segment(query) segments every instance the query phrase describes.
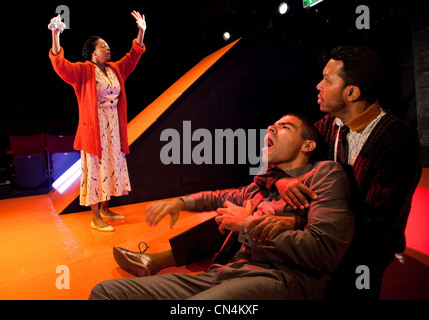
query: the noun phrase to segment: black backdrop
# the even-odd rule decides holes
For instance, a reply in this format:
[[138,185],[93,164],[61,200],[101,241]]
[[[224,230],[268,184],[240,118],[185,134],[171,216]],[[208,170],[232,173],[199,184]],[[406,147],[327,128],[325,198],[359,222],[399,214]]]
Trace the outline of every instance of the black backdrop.
[[[69,60],[74,61],[80,60],[80,50],[86,38],[94,34],[102,36],[111,46],[114,61],[128,52],[132,39],[137,35],[137,28],[130,13],[134,8],[145,14],[148,26],[145,38],[147,49],[136,69],[127,80],[128,116],[132,119],[189,69],[203,58],[226,44],[221,37],[223,30],[231,30],[233,39],[241,35],[245,40],[198,82],[199,88],[192,88],[143,136],[132,147],[129,159],[133,192],[122,201],[131,201],[140,194],[146,194],[144,199],[153,199],[206,187],[228,187],[248,182],[248,168],[244,166],[203,167],[180,165],[157,167],[162,144],[158,138],[164,128],[175,128],[180,132],[183,120],[192,120],[192,128],[263,128],[289,110],[299,112],[314,118],[319,117],[315,86],[321,78],[324,62],[333,46],[346,43],[374,46],[383,53],[388,67],[387,90],[382,102],[383,106],[393,110],[400,117],[416,128],[416,107],[412,39],[412,22],[427,11],[428,0],[407,1],[327,0],[310,9],[302,9],[302,0],[289,0],[290,12],[282,18],[275,11],[278,4],[277,0],[235,0],[169,1],[146,0],[111,3],[83,1],[8,2],[1,14],[0,25],[2,32],[0,53],[2,62],[3,94],[0,103],[0,168],[8,168],[7,152],[9,135],[27,135],[43,131],[52,134],[74,134],[77,126],[77,103],[72,87],[62,81],[54,72],[48,58],[48,51],[51,46],[51,35],[47,27],[58,5],[67,5],[70,10],[70,29],[61,34],[61,43]],[[371,28],[367,30],[356,30],[356,5],[367,4],[371,11]],[[134,164],[157,173],[157,178],[134,172]],[[159,171],[165,171],[169,181],[160,178]],[[227,179],[231,176],[236,176],[233,181]],[[156,185],[163,185],[161,192]]]

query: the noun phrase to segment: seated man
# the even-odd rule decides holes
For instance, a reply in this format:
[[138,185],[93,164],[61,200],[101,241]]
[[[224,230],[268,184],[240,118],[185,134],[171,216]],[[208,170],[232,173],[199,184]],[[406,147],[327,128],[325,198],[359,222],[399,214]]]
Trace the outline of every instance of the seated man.
[[[166,274],[153,276],[111,280],[100,282],[93,289],[89,299],[250,299],[322,299],[330,274],[335,269],[348,248],[354,232],[354,217],[348,205],[349,195],[348,179],[341,166],[331,161],[310,164],[310,157],[317,144],[317,132],[308,121],[297,115],[287,115],[268,128],[267,145],[263,151],[270,168],[267,174],[282,170],[292,177],[304,176],[303,181],[318,194],[318,199],[313,200],[300,214],[307,223],[303,230],[293,230],[296,223],[289,223],[296,220],[277,192],[256,183],[228,192],[201,192],[176,200],[164,214],[162,210],[152,210],[148,215],[148,221],[156,223],[158,218],[170,213],[173,225],[181,209],[192,211],[205,211],[219,209],[216,219],[220,231],[231,230],[230,234],[224,244],[220,254],[230,247],[230,242],[236,234],[242,246],[236,251],[234,257],[226,264],[213,263],[208,271],[196,275],[184,274]],[[259,225],[261,215],[270,215],[280,221],[280,217],[285,216],[281,228],[272,224],[266,237],[253,239],[253,232]]]

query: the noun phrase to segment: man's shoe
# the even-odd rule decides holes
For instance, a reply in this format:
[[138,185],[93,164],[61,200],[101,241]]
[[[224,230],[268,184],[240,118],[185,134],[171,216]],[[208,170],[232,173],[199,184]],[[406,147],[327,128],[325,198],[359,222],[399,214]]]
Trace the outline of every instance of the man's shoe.
[[[113,253],[114,257],[119,266],[125,271],[135,276],[140,277],[154,275],[162,269],[159,263],[148,255],[143,253],[147,250],[148,246],[143,242],[146,246],[145,250],[139,252],[135,252],[119,247],[113,247]],[[140,243],[139,244],[139,250],[140,248]]]

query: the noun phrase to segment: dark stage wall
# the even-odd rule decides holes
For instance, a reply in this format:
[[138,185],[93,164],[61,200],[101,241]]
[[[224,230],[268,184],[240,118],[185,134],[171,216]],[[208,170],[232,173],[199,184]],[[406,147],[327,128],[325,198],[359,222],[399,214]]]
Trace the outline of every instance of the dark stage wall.
[[[283,114],[291,111],[304,114],[316,120],[322,116],[318,112],[316,84],[320,81],[324,62],[332,48],[341,44],[369,45],[381,51],[387,64],[388,76],[385,85],[388,90],[380,104],[385,108],[391,109],[414,128],[418,127],[418,118],[425,109],[425,82],[421,80],[427,72],[427,63],[415,69],[415,53],[425,49],[427,33],[420,34],[421,21],[427,22],[427,0],[409,1],[400,4],[395,1],[349,1],[333,0],[325,1],[311,9],[303,9],[301,1],[294,1],[289,13],[282,17],[275,13],[264,13],[263,7],[269,5],[275,8],[274,1],[213,1],[213,4],[231,3],[229,8],[219,8],[218,12],[205,1],[177,2],[163,2],[149,1],[128,1],[113,7],[94,2],[65,1],[61,3],[70,7],[71,29],[63,32],[61,42],[70,61],[79,61],[82,44],[89,35],[98,34],[105,38],[113,50],[114,60],[128,52],[131,41],[137,34],[137,29],[129,12],[134,8],[147,15],[148,29],[145,39],[147,49],[136,69],[126,81],[129,121],[202,58],[226,44],[220,37],[212,35],[213,30],[222,31],[225,26],[221,18],[227,15],[245,29],[250,24],[256,26],[235,34],[245,37],[193,86],[148,130],[132,146],[128,160],[133,191],[128,196],[113,200],[111,205],[117,205],[162,198],[204,189],[232,187],[249,183],[248,165],[163,165],[160,160],[160,150],[167,143],[160,140],[160,135],[166,128],[174,128],[181,133],[183,121],[192,121],[192,131],[198,128],[217,129],[264,129]],[[0,125],[0,168],[8,168],[9,164],[6,153],[9,135],[28,135],[43,131],[52,134],[75,134],[77,122],[77,104],[73,89],[55,74],[48,58],[51,36],[47,26],[59,3],[47,1],[26,4],[12,3],[8,8],[10,19],[2,19],[4,32],[2,60],[6,66],[7,85],[2,102]],[[371,10],[371,29],[358,30],[355,25],[357,5],[366,3]],[[242,10],[249,13],[252,19],[237,19]],[[13,12],[19,12],[19,23],[12,24]],[[244,10],[243,4],[257,5],[259,9]],[[420,83],[421,91],[416,100],[416,84]],[[83,209],[74,203],[70,212]],[[429,163],[427,153],[422,153],[425,164]],[[420,122],[420,137],[424,133]],[[428,60],[419,55],[421,62]],[[273,19],[264,19],[266,14]]]

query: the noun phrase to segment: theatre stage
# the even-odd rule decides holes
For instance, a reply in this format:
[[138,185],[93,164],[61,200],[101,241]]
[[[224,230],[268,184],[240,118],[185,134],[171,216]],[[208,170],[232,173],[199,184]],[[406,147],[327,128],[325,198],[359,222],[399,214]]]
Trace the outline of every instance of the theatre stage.
[[[112,221],[115,231],[110,233],[99,232],[90,228],[91,215],[90,211],[58,215],[54,211],[49,196],[34,196],[0,201],[0,299],[87,299],[93,286],[103,280],[133,276],[118,267],[112,255],[112,246],[119,246],[137,251],[137,244],[141,241],[147,242],[150,247],[147,252],[157,252],[168,248],[168,239],[177,234],[213,216],[215,212],[197,213],[182,212],[179,220],[173,229],[169,229],[169,217],[155,227],[150,227],[144,223],[144,210],[149,202],[128,205],[114,208],[116,212],[125,216],[124,221]],[[406,232],[407,240],[407,248],[403,264],[397,260],[386,270],[381,299],[429,299],[429,219],[426,211],[429,206],[429,169],[424,169],[422,180],[414,196],[412,208]],[[209,260],[180,268],[171,267],[160,272],[181,272],[194,273],[204,270],[208,264]],[[69,289],[61,288],[65,283],[62,279],[67,276],[66,271],[69,276]]]

